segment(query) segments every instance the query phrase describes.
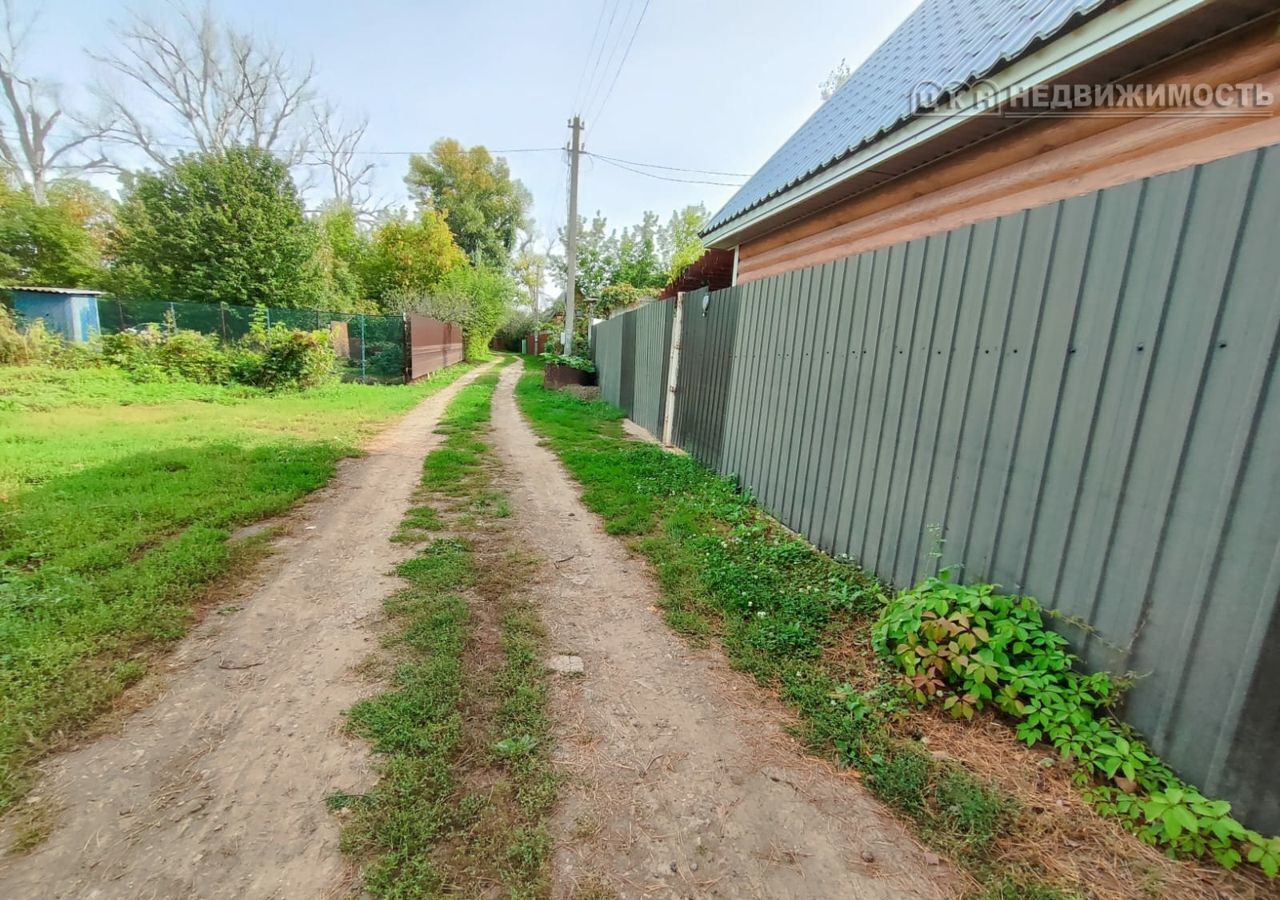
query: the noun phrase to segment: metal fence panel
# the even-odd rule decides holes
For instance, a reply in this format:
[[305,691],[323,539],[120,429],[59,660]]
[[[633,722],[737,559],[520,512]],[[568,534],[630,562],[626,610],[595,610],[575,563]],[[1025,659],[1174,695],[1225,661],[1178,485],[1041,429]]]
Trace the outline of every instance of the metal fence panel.
[[[711,294],[703,317],[700,296],[686,309],[675,441],[709,466],[735,475],[766,509],[831,553],[852,555],[888,581],[904,586],[935,570],[940,537],[942,562],[964,564],[965,578],[997,581],[1091,627],[1061,626],[1090,666],[1141,673],[1123,712],[1184,775],[1232,801],[1247,820],[1266,831],[1280,830],[1280,785],[1265,769],[1280,728],[1274,693],[1280,685],[1280,662],[1265,649],[1280,640],[1280,480],[1280,374],[1280,148],[1272,147]],[[633,380],[632,406],[642,406],[645,387]]]
[[627,416],[656,437],[660,437],[667,402],[666,387],[674,313],[673,301],[656,301],[594,325],[593,351],[602,398],[625,412]]
[[666,405],[666,387],[670,350],[670,337],[674,308],[671,301],[647,303],[627,317],[635,321],[635,337],[633,395],[630,417],[653,435],[661,437],[663,413]]
[[623,326],[623,318],[613,318],[595,325],[592,345],[602,399],[616,407],[621,407],[622,332]]
[[725,408],[734,371],[731,355],[740,304],[736,288],[717,292],[713,300],[705,289],[687,294],[684,300],[680,360],[673,426],[673,441],[711,468],[721,469],[724,438]]
[[456,325],[411,313],[406,316],[407,336],[409,351],[406,372],[407,381],[414,381],[461,361],[463,357],[463,338],[461,329]]
[[634,406],[636,363],[635,357],[636,347],[637,315],[629,314],[622,317],[621,362],[620,405],[629,418],[634,419]]

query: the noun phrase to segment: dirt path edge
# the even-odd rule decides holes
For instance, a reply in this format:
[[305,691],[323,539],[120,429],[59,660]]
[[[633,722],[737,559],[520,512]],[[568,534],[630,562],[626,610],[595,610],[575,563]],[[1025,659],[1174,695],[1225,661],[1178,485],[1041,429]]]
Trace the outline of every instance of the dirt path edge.
[[554,869],[557,897],[583,896],[603,888],[623,898],[688,896],[827,898],[943,897],[957,893],[959,880],[853,779],[804,754],[784,729],[792,714],[728,664],[719,650],[692,650],[666,627],[655,605],[661,594],[646,562],[630,553],[580,502],[579,489],[550,451],[542,447],[517,408],[513,388],[521,372],[514,366],[504,372],[494,403],[494,440],[509,475],[516,540],[555,563],[533,590],[550,636],[550,651],[581,656],[586,674],[556,681],[552,703],[558,722],[558,762],[567,779],[553,831],[558,837]]

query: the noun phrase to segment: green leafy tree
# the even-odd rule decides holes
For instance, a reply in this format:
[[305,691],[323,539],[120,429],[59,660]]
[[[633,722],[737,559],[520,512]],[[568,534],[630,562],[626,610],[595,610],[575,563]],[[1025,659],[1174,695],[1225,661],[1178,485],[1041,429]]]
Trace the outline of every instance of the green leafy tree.
[[655,296],[655,290],[639,288],[625,282],[608,286],[602,291],[598,302],[593,305],[590,311],[595,317],[604,317],[616,310],[636,305]]
[[[658,216],[651,212],[644,213],[641,224],[618,231],[609,229],[607,220],[598,213],[590,222],[580,217],[579,222],[577,286],[581,297],[602,299],[601,312],[613,307],[622,295],[629,298],[654,296],[706,251],[698,232],[707,221],[707,210],[699,203],[674,211],[665,226],[659,224]],[[552,257],[553,270],[562,288],[567,282],[566,261],[562,255]],[[625,287],[625,292],[614,291],[606,298],[607,289]],[[563,246],[565,237],[563,228],[559,234]]]
[[119,208],[111,239],[114,263],[120,270],[116,288],[156,298],[281,307],[320,307],[327,300],[321,268],[313,263],[319,239],[315,227],[306,221],[296,188],[285,165],[267,151],[254,148],[235,148],[225,151],[184,156],[164,173],[143,173],[132,179]]
[[544,286],[551,262],[548,252],[539,251],[536,247],[537,236],[531,226],[527,229],[522,229],[520,239],[511,261],[511,269],[526,304],[535,316],[540,309]]
[[371,246],[370,237],[359,228],[356,211],[350,205],[334,204],[323,209],[315,222],[317,233],[317,248],[312,262],[319,267],[325,293],[333,298],[328,308],[340,311],[356,311],[363,308],[363,301],[369,296],[362,279]]
[[495,335],[506,343],[517,347],[519,342],[530,334],[541,330],[546,327],[545,315],[526,309],[512,309],[507,314]]
[[67,186],[60,191],[50,185],[44,205],[37,204],[28,189],[16,190],[0,184],[0,279],[7,283],[42,286],[87,287],[97,285],[102,278],[100,254],[84,213]]
[[489,356],[489,343],[512,312],[518,291],[515,280],[505,272],[494,268],[476,267],[464,263],[446,274],[431,292],[395,291],[388,297],[386,306],[397,311],[414,312],[461,326],[464,339],[464,355],[469,360],[483,360]]
[[396,295],[418,295],[431,293],[450,271],[466,265],[466,259],[441,215],[433,210],[426,210],[416,219],[393,217],[382,222],[375,231],[361,267],[363,285],[368,295],[385,305]]
[[708,211],[701,203],[674,211],[666,227],[659,233],[659,247],[666,269],[664,286],[679,276],[683,270],[701,257],[706,249],[699,233],[709,219]]
[[465,303],[465,311],[453,320],[462,326],[462,351],[469,360],[483,360],[489,356],[489,345],[516,299],[516,282],[503,271],[466,266],[450,272],[439,287],[440,298]]
[[625,284],[641,290],[659,291],[668,283],[667,266],[659,253],[660,224],[657,214],[646,211],[640,224],[632,228],[623,228],[617,243],[618,260],[613,279],[613,284]]
[[512,178],[505,159],[492,156],[484,146],[465,148],[455,139],[442,139],[435,143],[428,154],[411,156],[405,183],[422,211],[433,210],[443,215],[457,243],[473,264],[505,268],[531,204],[530,194],[520,181]]
[[451,271],[438,287],[434,301],[434,317],[458,323],[463,329],[465,357],[469,360],[482,360],[488,358],[490,342],[512,309],[517,292],[516,284],[510,276],[499,270],[480,267],[464,266]]
[[[578,242],[578,264],[576,276],[577,293],[583,297],[600,297],[603,290],[616,281],[619,264],[619,241],[617,233],[609,230],[606,218],[598,212],[589,223],[584,217],[579,217]],[[567,284],[567,270],[565,256],[557,254],[551,258],[557,282],[563,289]],[[565,246],[565,231],[560,229],[560,245]]]

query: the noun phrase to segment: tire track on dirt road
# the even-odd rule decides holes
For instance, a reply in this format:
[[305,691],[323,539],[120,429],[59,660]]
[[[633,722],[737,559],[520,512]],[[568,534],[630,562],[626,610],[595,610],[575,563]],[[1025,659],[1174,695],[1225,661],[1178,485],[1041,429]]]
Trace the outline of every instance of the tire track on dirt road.
[[574,897],[609,888],[621,897],[846,898],[937,897],[955,894],[961,882],[855,781],[806,756],[784,730],[790,715],[748,678],[730,670],[720,651],[692,650],[667,628],[655,606],[660,594],[646,563],[609,535],[578,499],[579,490],[550,451],[541,446],[516,407],[513,391],[520,367],[506,369],[494,401],[494,442],[507,470],[516,538],[554,564],[533,589],[550,636],[549,652],[580,655],[586,675],[557,682],[551,707],[558,724],[558,764],[568,777],[553,826],[555,897]]
[[288,517],[288,532],[274,543],[274,555],[252,575],[241,599],[208,616],[163,664],[164,695],[126,720],[118,732],[47,760],[33,797],[60,810],[58,826],[46,842],[26,856],[0,860],[0,898],[23,898],[317,898],[350,892],[352,869],[338,850],[339,822],[326,810],[325,797],[335,790],[360,790],[374,781],[367,746],[343,734],[343,713],[372,689],[353,670],[371,651],[384,599],[402,584],[390,572],[413,551],[390,541],[421,478],[423,458],[440,440],[433,432],[447,403],[481,368],[434,394],[369,443],[366,456],[342,461],[335,476]]

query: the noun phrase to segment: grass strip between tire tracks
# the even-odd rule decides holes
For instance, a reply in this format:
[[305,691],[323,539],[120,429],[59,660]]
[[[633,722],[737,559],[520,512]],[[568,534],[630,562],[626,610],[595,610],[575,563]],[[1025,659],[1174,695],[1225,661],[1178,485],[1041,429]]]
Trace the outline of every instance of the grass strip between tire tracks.
[[499,886],[508,897],[548,897],[550,845],[545,822],[555,798],[556,781],[550,762],[550,726],[547,718],[542,625],[521,590],[538,562],[512,551],[506,534],[509,503],[499,488],[502,470],[485,439],[498,372],[490,372],[463,389],[448,407],[438,430],[445,440],[426,457],[422,487],[395,540],[428,544],[398,570],[409,586],[386,602],[392,629],[370,668],[389,676],[390,689],[350,710],[350,730],[370,741],[379,756],[379,783],[366,795],[335,794],[330,807],[345,811],[344,846],[364,863],[364,889],[376,897],[412,898],[489,895]]

